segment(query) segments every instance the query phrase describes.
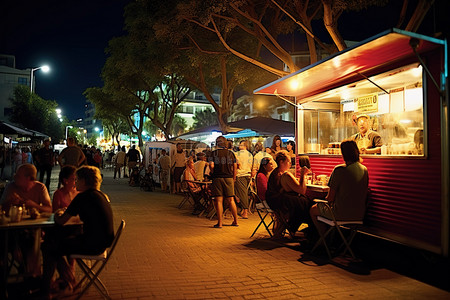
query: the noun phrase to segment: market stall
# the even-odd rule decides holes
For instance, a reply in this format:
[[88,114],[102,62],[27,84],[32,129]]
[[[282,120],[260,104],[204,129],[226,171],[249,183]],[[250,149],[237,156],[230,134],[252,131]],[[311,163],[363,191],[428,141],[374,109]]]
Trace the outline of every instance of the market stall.
[[[314,174],[330,174],[335,165],[342,163],[339,146],[341,141],[359,133],[359,118],[365,117],[370,131],[382,138],[374,154],[363,154],[363,163],[369,170],[370,199],[365,223],[372,233],[380,237],[448,256],[449,242],[449,151],[448,94],[447,45],[446,41],[399,30],[393,29],[382,33],[314,64],[255,90],[254,94],[267,95],[276,95],[296,105],[296,154],[309,154]],[[358,143],[360,149],[366,146]]]

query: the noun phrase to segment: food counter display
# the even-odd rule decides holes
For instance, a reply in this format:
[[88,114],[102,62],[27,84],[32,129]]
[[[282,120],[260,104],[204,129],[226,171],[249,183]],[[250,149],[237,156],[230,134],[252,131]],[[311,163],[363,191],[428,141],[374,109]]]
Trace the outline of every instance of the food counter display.
[[257,89],[254,94],[278,95],[285,99],[295,99],[296,113],[296,154],[309,155],[312,171],[317,175],[330,175],[335,165],[343,163],[340,153],[340,143],[346,139],[356,139],[364,165],[368,168],[370,194],[365,223],[375,235],[447,256],[449,248],[449,127],[447,106],[448,96],[447,46],[446,41],[394,29],[368,39],[353,47],[340,52],[324,60]]

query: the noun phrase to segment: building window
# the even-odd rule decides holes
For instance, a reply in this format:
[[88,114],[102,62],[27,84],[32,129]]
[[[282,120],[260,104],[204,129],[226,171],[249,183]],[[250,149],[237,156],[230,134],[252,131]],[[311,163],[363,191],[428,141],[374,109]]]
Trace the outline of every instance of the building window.
[[28,78],[26,77],[18,77],[18,84],[23,85],[28,85]]

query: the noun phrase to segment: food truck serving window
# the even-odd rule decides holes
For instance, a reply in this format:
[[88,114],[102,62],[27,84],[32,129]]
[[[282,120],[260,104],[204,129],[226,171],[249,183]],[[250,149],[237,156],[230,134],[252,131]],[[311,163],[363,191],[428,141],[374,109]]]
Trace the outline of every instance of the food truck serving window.
[[424,156],[424,122],[423,71],[421,66],[415,63],[367,78],[354,83],[327,91],[301,100],[299,108],[299,116],[303,119],[304,153],[340,154],[340,142],[350,138],[355,139],[363,154],[370,154],[396,156]]

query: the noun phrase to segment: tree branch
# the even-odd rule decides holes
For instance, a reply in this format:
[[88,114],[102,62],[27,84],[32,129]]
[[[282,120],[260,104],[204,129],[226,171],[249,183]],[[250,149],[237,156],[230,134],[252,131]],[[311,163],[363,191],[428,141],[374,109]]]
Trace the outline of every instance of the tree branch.
[[218,30],[216,25],[213,19],[211,19],[213,25],[220,40],[226,49],[227,49],[232,53],[238,57],[255,65],[261,68],[281,77],[290,73],[286,72],[285,72],[269,66],[256,60],[245,55],[231,48],[226,42]]

